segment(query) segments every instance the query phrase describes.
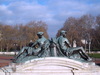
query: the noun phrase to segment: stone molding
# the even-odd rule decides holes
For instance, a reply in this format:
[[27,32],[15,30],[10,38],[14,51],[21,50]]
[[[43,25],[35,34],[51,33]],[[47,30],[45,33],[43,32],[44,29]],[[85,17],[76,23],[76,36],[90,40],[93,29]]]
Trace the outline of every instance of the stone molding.
[[96,65],[92,62],[82,62],[66,58],[62,57],[44,57],[46,58],[41,58],[30,60],[24,63],[16,64],[17,63],[12,63],[8,66],[2,67],[0,71],[0,75],[7,75],[5,74],[12,75],[99,75],[100,73],[100,67]]

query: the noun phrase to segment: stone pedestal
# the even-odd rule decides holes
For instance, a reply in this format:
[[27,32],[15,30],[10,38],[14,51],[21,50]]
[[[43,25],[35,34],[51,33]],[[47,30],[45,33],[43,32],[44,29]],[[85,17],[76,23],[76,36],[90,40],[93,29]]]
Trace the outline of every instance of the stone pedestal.
[[91,62],[86,63],[86,62],[83,63],[78,61],[66,58],[52,57],[47,57],[45,58],[40,58],[31,60],[26,62],[22,64],[21,63],[19,64],[12,63],[8,66],[2,67],[0,70],[0,75],[100,75],[100,67]]

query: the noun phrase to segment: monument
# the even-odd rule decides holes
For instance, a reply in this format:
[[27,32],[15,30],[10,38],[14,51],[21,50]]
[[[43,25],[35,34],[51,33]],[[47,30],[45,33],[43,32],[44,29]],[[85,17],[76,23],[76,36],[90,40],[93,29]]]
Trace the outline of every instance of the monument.
[[34,42],[31,46],[23,47],[13,61],[7,66],[0,68],[0,75],[99,75],[100,73],[100,67],[96,65],[95,64],[89,56],[88,56],[83,48],[84,47],[72,47],[67,38],[66,37],[66,31],[62,30],[60,33],[60,36],[56,38],[47,39],[42,35],[45,33],[41,32],[38,32],[37,35],[39,39]]

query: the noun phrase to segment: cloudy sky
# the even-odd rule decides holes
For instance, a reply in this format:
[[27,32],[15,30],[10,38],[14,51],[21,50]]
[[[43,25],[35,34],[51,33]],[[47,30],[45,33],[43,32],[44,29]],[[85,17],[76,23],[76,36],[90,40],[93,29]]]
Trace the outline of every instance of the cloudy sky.
[[58,29],[60,29],[63,25],[65,21],[68,17],[79,17],[85,14],[90,14],[95,16],[100,14],[100,0],[0,0],[0,23],[3,23],[12,25],[19,24],[23,23],[23,24],[27,23],[31,21],[42,21],[46,22],[46,23],[48,26],[48,32],[49,36],[54,37],[55,37],[56,34]]

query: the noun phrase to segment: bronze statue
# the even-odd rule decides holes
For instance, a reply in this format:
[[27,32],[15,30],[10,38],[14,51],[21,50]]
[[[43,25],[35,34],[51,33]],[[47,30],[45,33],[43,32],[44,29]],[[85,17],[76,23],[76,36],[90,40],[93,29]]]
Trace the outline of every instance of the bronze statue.
[[38,45],[38,48],[34,49],[33,51],[34,55],[40,56],[38,57],[44,56],[44,53],[46,57],[46,55],[49,55],[45,53],[47,50],[49,46],[49,41],[43,36],[43,32],[38,32],[37,35],[39,39],[31,46],[34,47],[37,45]]
[[[33,58],[42,57],[48,56],[49,54],[48,50],[49,46],[49,41],[42,35],[45,33],[41,32],[38,32],[37,35],[39,39],[34,43],[30,43],[32,44],[31,46],[29,42],[29,46],[25,47],[22,48],[15,58],[13,62],[19,62],[23,61],[23,62],[30,59],[29,57]],[[38,45],[38,47],[37,48],[34,46]]]
[[79,53],[82,59],[83,58],[85,60],[90,61],[91,60],[87,54],[86,53],[84,49],[82,48],[84,47],[73,47],[75,48],[71,47],[71,45],[66,37],[66,31],[62,30],[60,33],[60,37],[57,38],[60,49],[64,55],[67,55],[65,56],[69,57],[75,53]]
[[[36,42],[33,43],[32,41],[29,45],[30,46],[24,47],[23,47],[15,58],[16,59],[12,62],[18,63],[22,63],[29,60],[42,57],[66,57],[71,58],[76,60],[76,59],[75,57],[78,56],[80,61],[81,59],[86,61],[90,61],[91,60],[89,56],[88,56],[83,48],[84,47],[71,47],[71,45],[66,37],[66,31],[62,30],[60,33],[60,35],[57,39],[55,38],[51,38],[51,40],[46,39],[43,35],[44,34],[43,32],[39,32],[37,33],[38,39],[37,38]],[[74,57],[71,57],[73,56],[74,54]]]

